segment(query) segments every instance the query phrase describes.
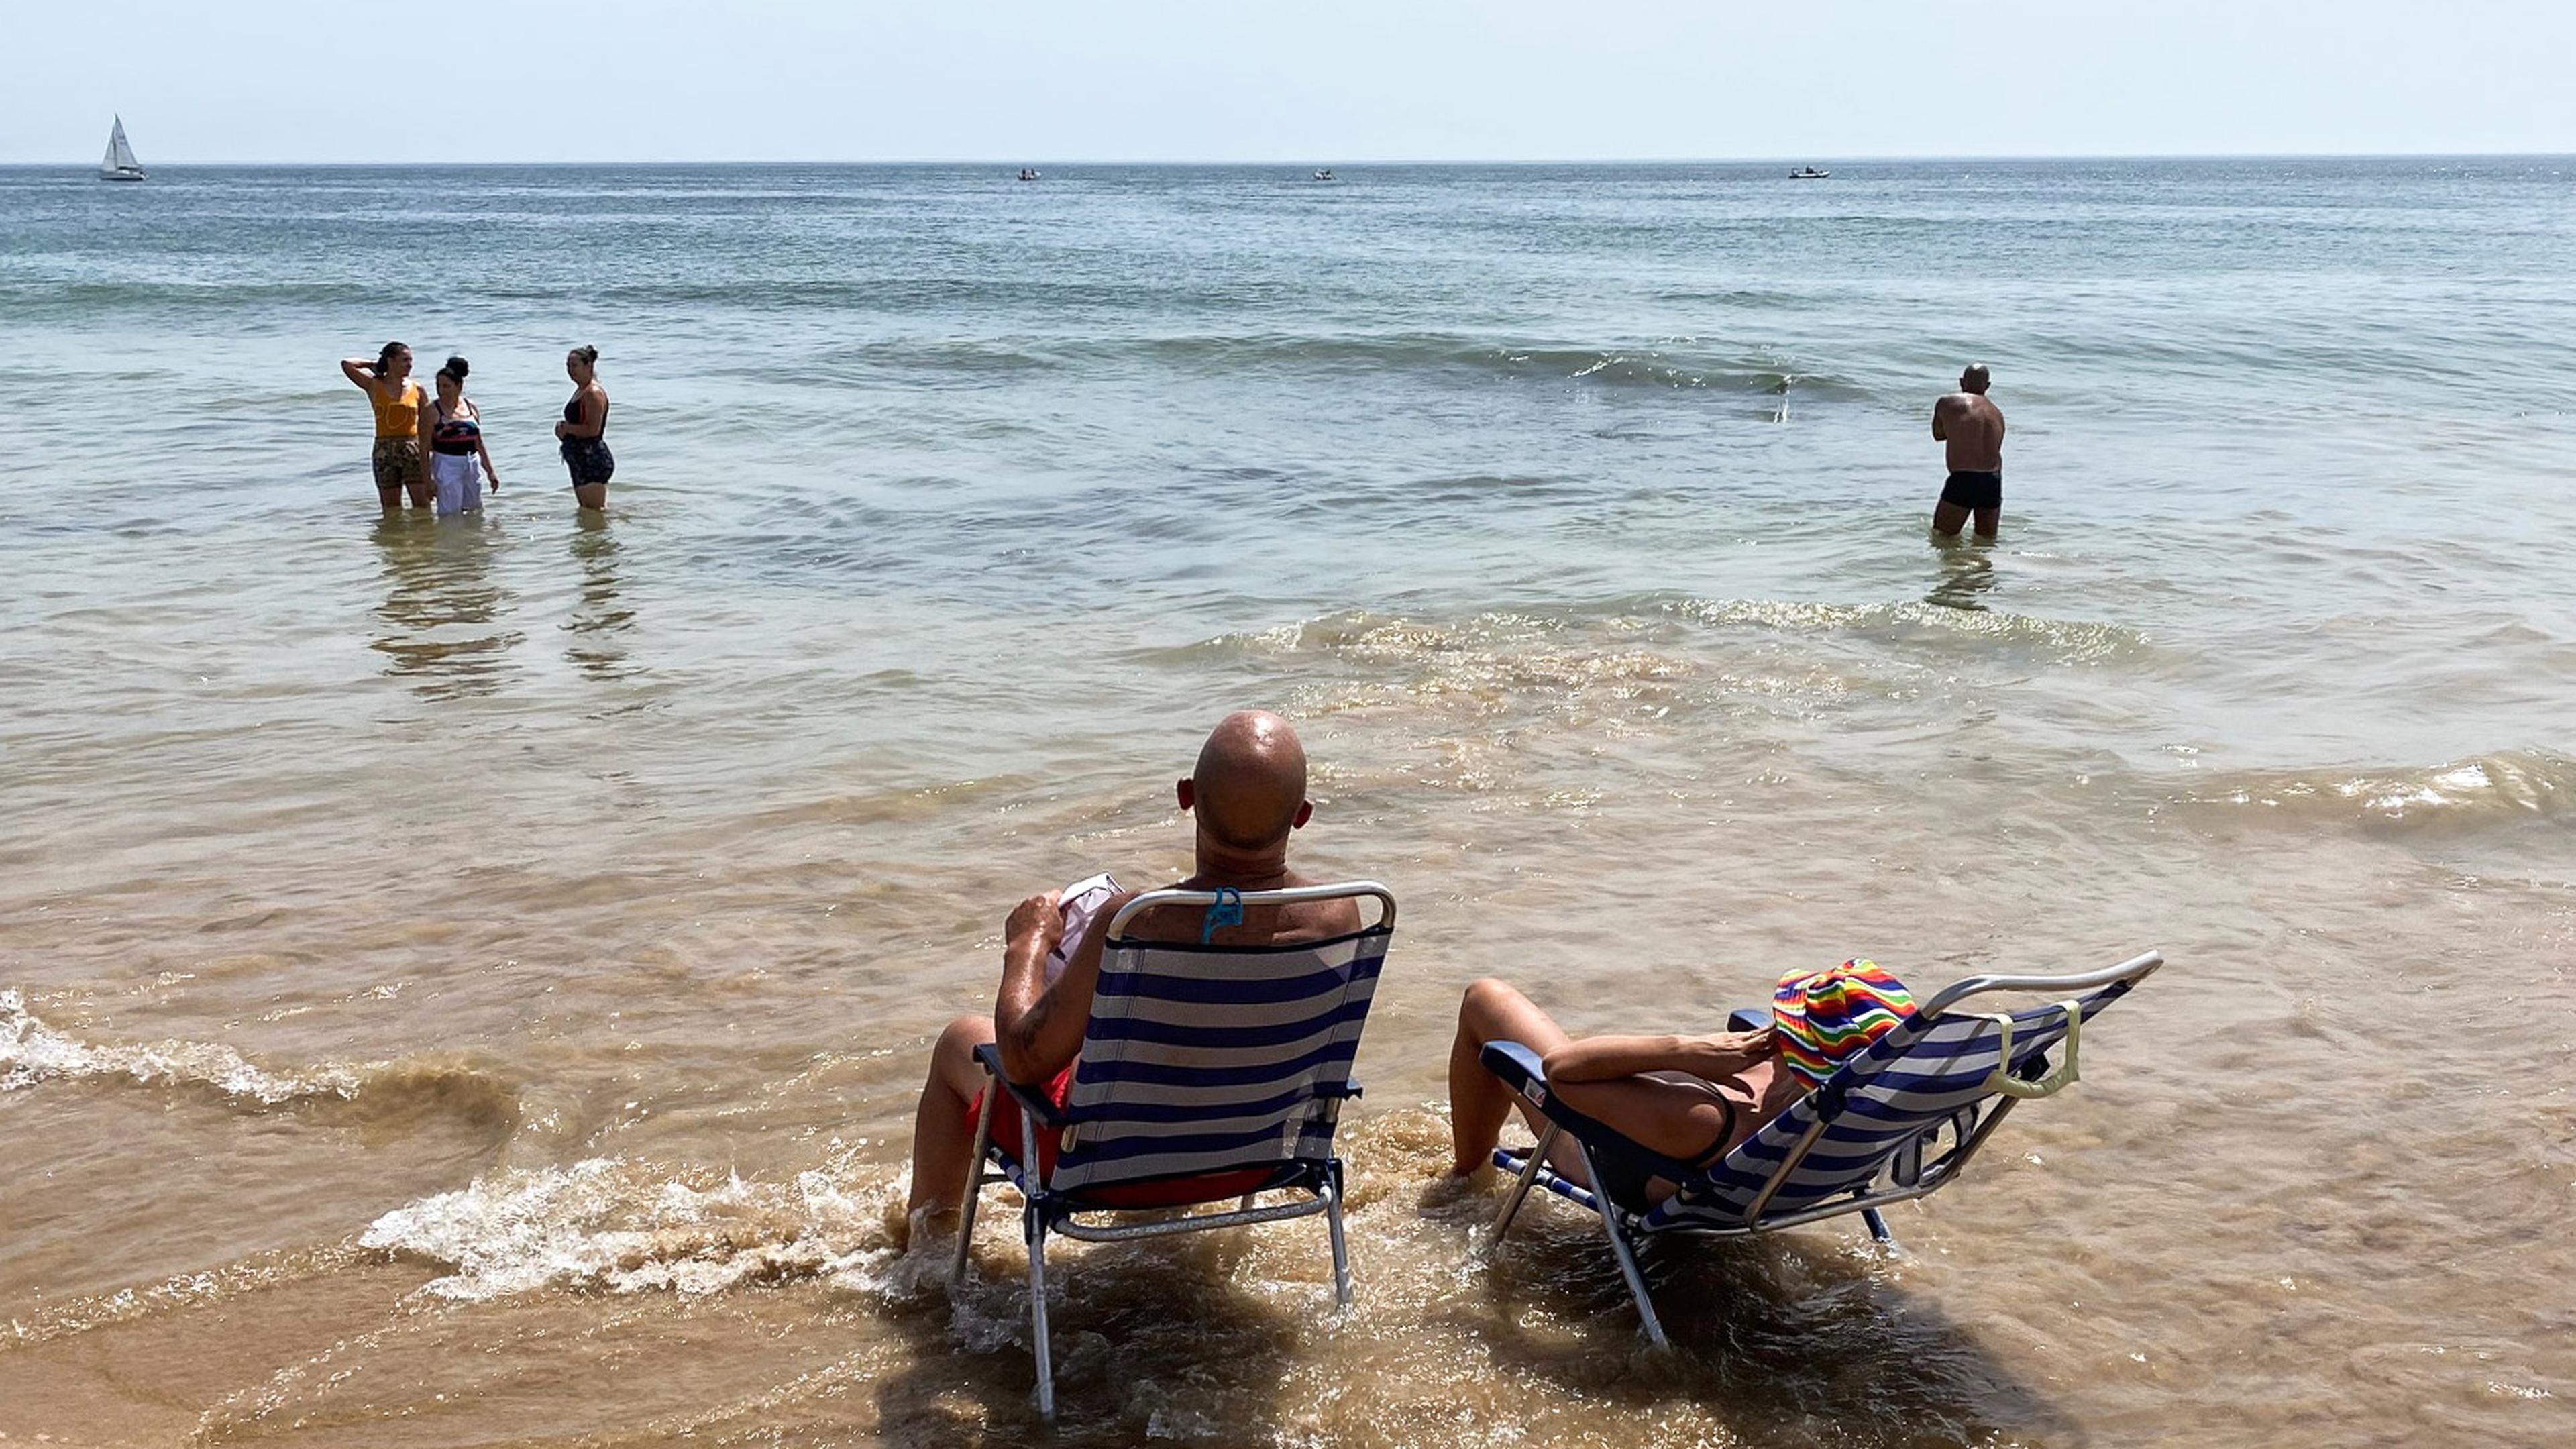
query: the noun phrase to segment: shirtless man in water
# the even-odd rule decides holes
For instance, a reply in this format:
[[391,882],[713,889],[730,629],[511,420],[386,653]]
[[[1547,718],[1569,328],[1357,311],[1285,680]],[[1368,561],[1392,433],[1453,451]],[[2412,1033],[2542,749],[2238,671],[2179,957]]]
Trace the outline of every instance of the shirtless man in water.
[[[1000,986],[992,1015],[959,1017],[946,1027],[934,1047],[916,1119],[907,1231],[917,1243],[927,1222],[952,1230],[972,1152],[977,1104],[988,1078],[973,1054],[980,1044],[997,1042],[1004,1069],[1015,1082],[1034,1085],[1061,1106],[1084,1038],[1111,920],[1139,891],[1119,891],[1095,912],[1079,941],[1066,943],[1067,968],[1052,985],[1046,981],[1046,962],[1065,934],[1060,892],[1049,890],[1021,901],[1008,918]],[[1290,723],[1274,714],[1242,711],[1221,721],[1204,743],[1191,776],[1177,781],[1177,804],[1194,817],[1195,873],[1176,886],[1201,892],[1227,886],[1248,893],[1314,884],[1287,867],[1289,836],[1310,820],[1306,757]],[[1357,903],[1345,899],[1244,909],[1242,924],[1217,927],[1211,939],[1220,945],[1263,945],[1326,939],[1360,929]],[[1203,910],[1166,907],[1141,912],[1127,927],[1133,938],[1196,944],[1202,940]],[[994,1142],[1020,1142],[1019,1110],[1004,1097],[996,1114]]]
[[1931,419],[1932,437],[1945,443],[1949,474],[1931,524],[1934,533],[1955,538],[1972,513],[1977,536],[1990,540],[1998,534],[2002,493],[2002,447],[2007,426],[2001,410],[1986,396],[1990,383],[1989,369],[1982,363],[1969,365],[1959,378],[1960,391],[1939,399]]

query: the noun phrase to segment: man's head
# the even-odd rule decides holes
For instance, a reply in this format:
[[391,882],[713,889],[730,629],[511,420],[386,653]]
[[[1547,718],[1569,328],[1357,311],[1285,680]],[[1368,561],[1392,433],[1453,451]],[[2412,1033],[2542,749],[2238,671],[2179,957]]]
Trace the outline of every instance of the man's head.
[[1203,851],[1211,844],[1236,855],[1281,849],[1290,832],[1305,825],[1313,810],[1305,795],[1307,767],[1301,743],[1286,719],[1264,711],[1241,711],[1218,723],[1202,747],[1192,776],[1177,782],[1179,807],[1194,813]]
[[1990,386],[1990,371],[1985,363],[1972,363],[1965,368],[1960,377],[1960,387],[1962,391],[1983,396]]

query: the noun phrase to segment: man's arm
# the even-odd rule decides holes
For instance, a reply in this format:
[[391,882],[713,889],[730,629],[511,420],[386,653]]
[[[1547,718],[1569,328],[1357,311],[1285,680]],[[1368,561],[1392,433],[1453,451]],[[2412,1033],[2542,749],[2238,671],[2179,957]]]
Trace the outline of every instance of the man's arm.
[[1947,421],[1953,407],[1953,399],[1945,396],[1936,403],[1931,420],[1931,433],[1934,440],[1947,441]]
[[1045,980],[1045,961],[1063,935],[1060,892],[1048,891],[1023,901],[1007,922],[1004,967],[994,1015],[996,1041],[1007,1075],[1021,1084],[1042,1084],[1074,1060],[1079,1053],[1095,991],[1109,922],[1137,892],[1118,892],[1093,915],[1082,938],[1068,954],[1068,970],[1050,987]]
[[1607,1081],[1654,1071],[1680,1071],[1710,1082],[1731,1076],[1772,1054],[1775,1048],[1769,1028],[1754,1032],[1721,1034],[1703,1038],[1672,1036],[1599,1037],[1575,1041],[1546,1055],[1543,1066],[1550,1083],[1578,1083]]

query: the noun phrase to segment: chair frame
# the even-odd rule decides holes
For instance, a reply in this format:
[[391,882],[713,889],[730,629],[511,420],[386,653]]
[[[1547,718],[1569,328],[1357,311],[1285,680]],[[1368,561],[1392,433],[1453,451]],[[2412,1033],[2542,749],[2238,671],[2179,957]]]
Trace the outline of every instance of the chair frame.
[[[1241,1195],[1238,1206],[1226,1211],[1135,1222],[1116,1221],[1129,1213],[1164,1213],[1225,1200],[1221,1197],[1145,1208],[1104,1207],[1051,1187],[1041,1167],[1040,1133],[1061,1131],[1070,1120],[1040,1093],[1007,1078],[997,1044],[986,1043],[974,1053],[990,1079],[979,1101],[978,1122],[949,1284],[952,1293],[964,1283],[971,1264],[972,1234],[983,1187],[1007,1183],[1024,1196],[1022,1236],[1027,1249],[1037,1400],[1042,1417],[1053,1422],[1055,1403],[1046,1293],[1046,1239],[1050,1234],[1090,1242],[1119,1242],[1252,1225],[1322,1214],[1326,1218],[1333,1262],[1336,1309],[1349,1309],[1353,1294],[1342,1209],[1344,1166],[1337,1153],[1318,1162],[1294,1161],[1276,1165],[1273,1179]],[[1367,931],[1391,933],[1396,919],[1396,901],[1390,889],[1372,879],[1242,893],[1167,889],[1146,892],[1133,899],[1110,920],[1105,950],[1172,944],[1126,941],[1121,932],[1138,912],[1161,906],[1271,906],[1366,896],[1379,901],[1381,916]],[[1014,1178],[990,1134],[996,1092],[1008,1095],[1021,1111],[1021,1178]],[[1316,1095],[1333,1102],[1331,1121],[1338,1121],[1339,1102],[1363,1095],[1356,1081],[1321,1087]],[[1303,1193],[1303,1198],[1258,1207],[1261,1192]],[[1110,1222],[1083,1223],[1078,1215],[1109,1216]]]
[[[1513,1046],[1542,1090],[1537,1100],[1516,1087],[1514,1095],[1546,1123],[1526,1154],[1498,1147],[1493,1160],[1516,1178],[1477,1251],[1488,1254],[1498,1245],[1535,1185],[1595,1212],[1640,1316],[1644,1334],[1659,1350],[1670,1346],[1649,1296],[1629,1238],[1686,1236],[1723,1239],[1745,1238],[1859,1212],[1877,1243],[1896,1245],[1880,1208],[1926,1197],[1955,1181],[2019,1100],[2006,1094],[1991,1106],[1976,1102],[1920,1131],[1892,1150],[1885,1165],[1847,1197],[1766,1217],[1765,1209],[1839,1115],[1832,1104],[1822,1110],[1768,1178],[1737,1225],[1687,1224],[1647,1231],[1642,1213],[1630,1211],[1601,1192],[1569,1182],[1546,1165],[1549,1151],[1568,1126],[1597,1126],[1546,1091],[1533,1054],[1517,1044],[1490,1043],[1486,1051]],[[2149,951],[2109,968],[2068,976],[1989,975],[1966,978],[1941,991],[1917,1011],[1918,1020],[1930,1021],[1967,998],[1993,992],[2083,993],[2118,984],[2134,987],[2165,963],[2161,954]],[[1591,1151],[1579,1130],[1570,1137],[1588,1182],[1602,1182]],[[1685,1175],[1697,1168],[1638,1148],[1636,1154]],[[1953,1135],[1950,1150],[1927,1162],[1923,1155],[1946,1127]],[[2034,1078],[2047,1070],[2044,1052],[2023,1073]],[[1839,1081],[1829,1080],[1818,1092],[1837,1091]],[[1885,1176],[1887,1185],[1871,1190]]]

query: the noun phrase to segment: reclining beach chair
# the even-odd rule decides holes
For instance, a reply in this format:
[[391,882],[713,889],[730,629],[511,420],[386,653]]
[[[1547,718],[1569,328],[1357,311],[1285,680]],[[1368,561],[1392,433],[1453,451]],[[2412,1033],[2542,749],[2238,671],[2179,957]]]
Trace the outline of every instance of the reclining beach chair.
[[[2150,953],[2093,973],[2060,977],[1980,976],[1957,982],[1855,1054],[1819,1086],[1712,1165],[1671,1159],[1564,1105],[1549,1091],[1539,1054],[1520,1043],[1497,1041],[1484,1046],[1480,1061],[1541,1115],[1546,1125],[1528,1151],[1497,1148],[1494,1161],[1517,1176],[1485,1242],[1498,1243],[1534,1185],[1595,1211],[1652,1343],[1668,1346],[1631,1249],[1630,1238],[1676,1234],[1741,1238],[1858,1212],[1881,1244],[1894,1242],[1879,1208],[1928,1196],[1953,1182],[2020,1099],[2050,1095],[2075,1079],[2082,1025],[2162,965],[2162,956]],[[2061,998],[2038,1008],[1992,1015],[1955,1010],[1966,999],[1992,992],[2041,993]],[[1595,1191],[1567,1181],[1546,1164],[1559,1135],[1569,1137]],[[1770,1023],[1768,1010],[1735,1012],[1730,1029],[1752,1031]],[[1679,1191],[1658,1205],[1644,1200],[1649,1176],[1676,1183]],[[2064,1063],[2052,1072],[2047,1053],[2063,1040]]]
[[[1050,1233],[1087,1241],[1113,1241],[1246,1225],[1323,1213],[1328,1223],[1337,1305],[1347,1307],[1352,1293],[1341,1211],[1343,1165],[1331,1148],[1341,1103],[1361,1094],[1349,1071],[1395,922],[1395,899],[1382,884],[1359,882],[1249,893],[1158,890],[1134,898],[1110,923],[1094,1005],[1061,1113],[1037,1091],[1005,1079],[996,1046],[977,1051],[988,1074],[951,1285],[964,1280],[978,1195],[986,1184],[1006,1181],[1023,1195],[1038,1406],[1051,1419],[1054,1405],[1045,1285],[1045,1248]],[[1124,928],[1138,912],[1158,906],[1250,907],[1363,896],[1378,900],[1378,920],[1354,934],[1285,946],[1188,945],[1127,939]],[[991,1139],[995,1093],[1007,1093],[1021,1111],[1023,1141],[1007,1144]],[[1228,1211],[1173,1217],[1169,1210],[1236,1200]],[[1117,1222],[1114,1215],[1146,1210],[1164,1214],[1154,1220]],[[1048,1170],[1040,1135],[1052,1135],[1057,1151]],[[1258,1193],[1290,1193],[1287,1201],[1255,1205]]]

